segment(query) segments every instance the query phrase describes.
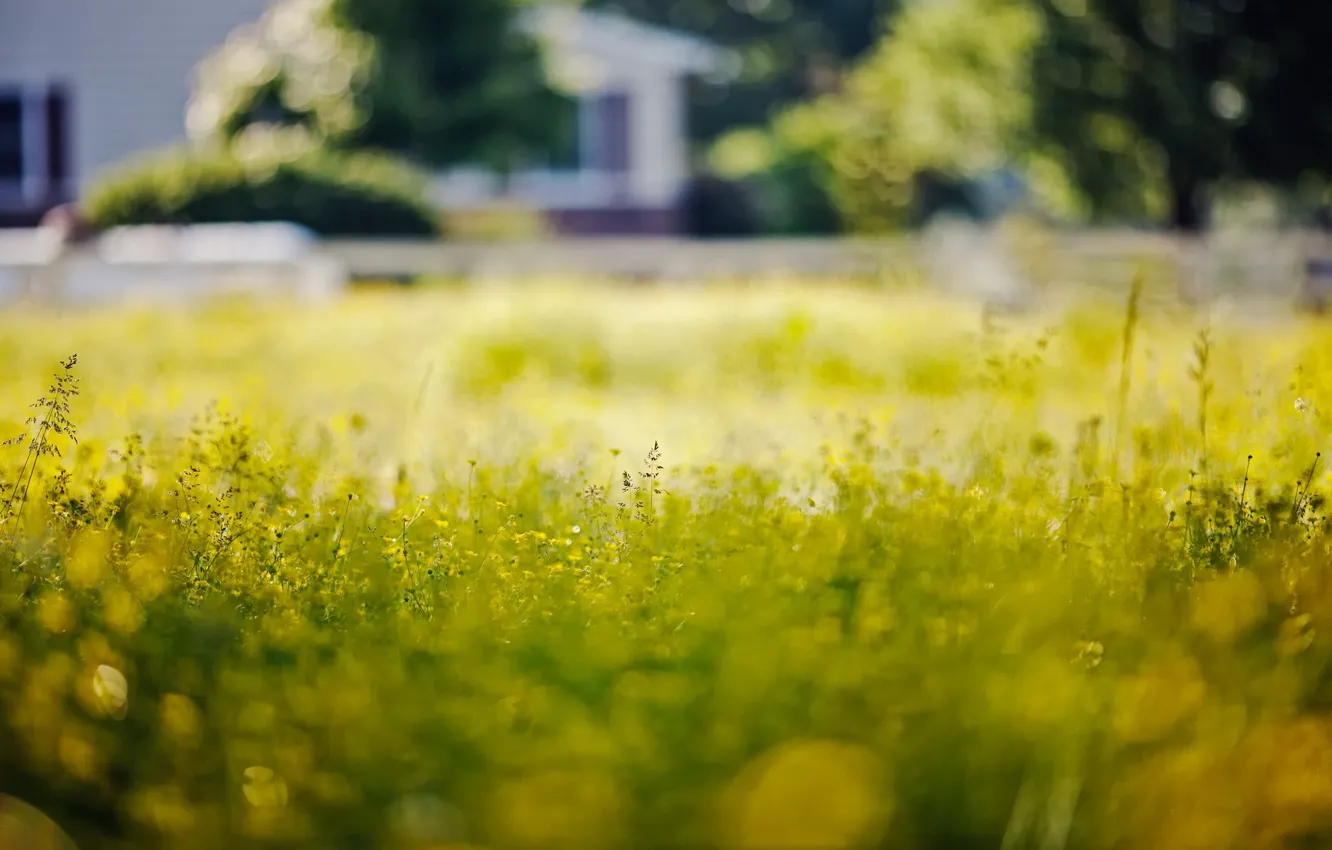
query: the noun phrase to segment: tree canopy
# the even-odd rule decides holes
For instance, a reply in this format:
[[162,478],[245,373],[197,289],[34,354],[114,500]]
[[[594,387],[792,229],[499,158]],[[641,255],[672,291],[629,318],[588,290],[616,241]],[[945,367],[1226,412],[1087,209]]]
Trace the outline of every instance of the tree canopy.
[[557,137],[564,112],[559,95],[548,88],[538,48],[513,25],[517,0],[280,0],[261,21],[238,31],[201,66],[190,118],[192,135],[233,138],[257,122],[298,127],[332,147],[383,149],[432,165],[479,161],[506,168],[521,153]]
[[775,108],[835,89],[840,72],[875,45],[883,26],[897,6],[897,0],[584,0],[589,7],[615,9],[645,21],[701,34],[735,50],[740,63],[735,78],[722,85],[703,84],[694,92],[691,129],[696,138],[710,140],[737,126],[761,126],[767,122]]
[[[1039,16],[1028,6],[1000,0],[952,0],[948,2],[911,3],[897,16],[891,33],[847,75],[840,91],[787,110],[777,119],[767,140],[735,133],[713,151],[725,171],[744,172],[743,166],[727,168],[724,160],[752,159],[752,172],[778,161],[804,157],[850,229],[872,232],[910,225],[928,187],[945,190],[961,181],[986,179],[1011,167],[1024,170],[1037,197],[1046,205],[1065,212],[1077,204],[1057,163],[1030,133],[1032,104],[1028,88],[1031,48],[1041,33]],[[771,148],[754,154],[741,149],[742,142],[751,150],[764,140]]]
[[[1205,225],[1204,189],[1220,180],[1249,180],[1287,186],[1332,171],[1332,90],[1326,86],[1326,52],[1332,44],[1332,10],[1326,4],[1295,0],[1034,0],[1043,17],[1046,34],[1034,49],[1034,131],[1062,147],[1070,172],[1098,212],[1118,217],[1166,211],[1173,226],[1190,231]],[[1164,210],[1144,209],[1133,187],[1143,179],[1159,181],[1164,191]]]
[[905,4],[875,47],[844,76],[840,90],[784,110],[766,135],[733,133],[715,147],[712,157],[732,173],[758,173],[799,157],[831,198],[842,220],[853,229],[875,231],[912,224],[928,188],[955,196],[960,185],[983,186],[994,174],[1020,173],[1037,207],[1076,219],[1127,222],[1166,222],[1185,232],[1205,226],[1209,191],[1244,182],[1325,194],[1332,172],[1332,90],[1324,84],[1327,63],[1322,54],[1332,46],[1332,6],[1293,0],[938,0]]

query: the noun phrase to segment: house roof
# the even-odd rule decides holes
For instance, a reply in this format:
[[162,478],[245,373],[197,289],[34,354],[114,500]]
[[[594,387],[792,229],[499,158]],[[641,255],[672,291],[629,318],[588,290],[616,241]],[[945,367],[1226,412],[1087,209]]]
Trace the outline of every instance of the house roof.
[[731,53],[709,41],[676,31],[647,24],[614,12],[600,12],[562,5],[540,5],[526,11],[520,23],[524,30],[564,55],[609,64],[625,64],[638,68],[648,67],[676,76],[695,74],[725,74],[732,63]]

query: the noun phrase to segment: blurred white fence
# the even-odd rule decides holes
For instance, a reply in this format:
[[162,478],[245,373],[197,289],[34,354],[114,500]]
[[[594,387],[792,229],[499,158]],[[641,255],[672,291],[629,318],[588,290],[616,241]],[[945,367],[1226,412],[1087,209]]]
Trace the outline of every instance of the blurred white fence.
[[769,275],[796,276],[834,276],[873,274],[909,261],[912,244],[909,240],[774,240],[706,241],[652,237],[644,238],[586,238],[523,243],[419,243],[373,240],[342,240],[326,243],[325,250],[343,262],[356,278],[393,278],[427,276],[486,279],[557,277],[622,278],[671,281]]
[[1221,231],[1190,242],[1159,233],[1098,231],[1070,232],[1007,228],[984,230],[957,224],[940,224],[917,236],[886,239],[785,239],[698,241],[655,238],[562,240],[527,243],[464,243],[385,240],[319,240],[287,224],[114,229],[83,245],[69,245],[47,230],[0,231],[0,302],[18,299],[79,303],[150,299],[186,300],[229,294],[310,298],[333,297],[355,279],[390,280],[437,277],[481,282],[541,278],[698,282],[714,279],[864,278],[925,280],[948,291],[977,295],[992,301],[1015,301],[1085,285],[1123,289],[1140,273],[1156,291],[1201,300],[1222,297],[1289,300],[1305,294],[1310,260],[1332,260],[1328,237],[1306,232],[1265,230]]
[[304,230],[285,223],[178,227],[135,227],[110,230],[87,242],[70,243],[56,229],[0,230],[0,303],[20,301],[40,303],[89,305],[130,302],[184,302],[235,295],[316,300],[336,296],[351,280],[341,262],[323,251],[318,240]]
[[1125,290],[1136,275],[1143,275],[1155,292],[1170,292],[1195,301],[1221,297],[1279,299],[1298,298],[1306,288],[1306,270],[1311,259],[1332,258],[1332,246],[1326,236],[1302,231],[1218,231],[1196,240],[1182,240],[1169,234],[1137,231],[1054,231],[977,228],[944,222],[916,236],[881,239],[779,239],[698,241],[654,238],[591,239],[509,244],[473,244],[348,240],[326,243],[324,250],[342,262],[355,279],[395,279],[432,276],[477,280],[519,280],[537,277],[623,278],[666,283],[727,278],[841,278],[920,279],[947,290],[1006,301],[1081,285]]

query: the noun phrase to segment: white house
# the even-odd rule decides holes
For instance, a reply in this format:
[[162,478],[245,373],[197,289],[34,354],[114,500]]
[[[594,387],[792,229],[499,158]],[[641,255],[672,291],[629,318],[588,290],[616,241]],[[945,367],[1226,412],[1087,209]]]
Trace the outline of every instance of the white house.
[[560,231],[574,233],[665,233],[677,230],[676,206],[690,173],[687,125],[687,84],[691,76],[725,77],[731,70],[731,54],[701,39],[652,26],[616,14],[591,12],[568,6],[535,7],[521,22],[524,29],[544,44],[551,81],[577,98],[579,117],[577,162],[560,168],[543,167],[520,171],[504,183],[493,173],[463,168],[441,176],[434,187],[434,198],[441,207],[452,210],[483,209],[501,199],[546,212]]
[[56,203],[72,198],[105,168],[135,153],[185,140],[184,116],[196,63],[223,40],[232,29],[261,15],[270,0],[4,0],[0,18],[0,223],[26,223]]
[[[73,198],[108,167],[141,152],[186,141],[185,117],[196,65],[236,28],[261,17],[271,0],[4,0],[0,20],[0,225],[30,223],[53,205]],[[581,125],[576,166],[563,169],[538,169],[512,176],[505,186],[485,172],[461,170],[440,176],[433,194],[442,207],[456,210],[484,207],[501,199],[549,212],[561,230],[590,233],[670,231],[674,226],[673,208],[689,172],[685,119],[686,79],[692,74],[724,72],[728,55],[702,41],[614,16],[561,7],[538,8],[521,20],[523,27],[546,42],[551,73],[565,88],[578,93]]]

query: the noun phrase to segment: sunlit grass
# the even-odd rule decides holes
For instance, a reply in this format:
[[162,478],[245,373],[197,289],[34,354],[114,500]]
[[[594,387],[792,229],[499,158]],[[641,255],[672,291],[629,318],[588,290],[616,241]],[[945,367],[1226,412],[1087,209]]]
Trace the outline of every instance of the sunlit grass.
[[[0,822],[32,829],[43,812],[86,848],[153,847],[1151,847],[1288,846],[1332,830],[1332,728],[1324,670],[1332,657],[1332,607],[1323,514],[1330,336],[1316,321],[1221,310],[1205,316],[1147,302],[1126,327],[1125,298],[1088,297],[1019,315],[994,315],[971,303],[860,288],[547,288],[364,294],[323,308],[216,307],[202,312],[0,315],[0,436],[35,435],[4,449],[0,512]],[[74,435],[42,428],[41,398],[67,404]],[[51,372],[78,376],[77,395],[51,383]]]

